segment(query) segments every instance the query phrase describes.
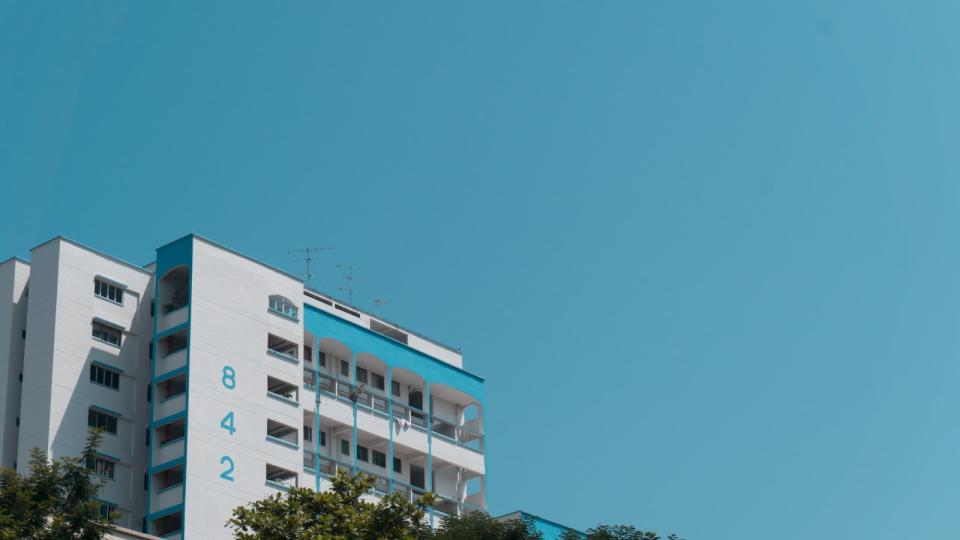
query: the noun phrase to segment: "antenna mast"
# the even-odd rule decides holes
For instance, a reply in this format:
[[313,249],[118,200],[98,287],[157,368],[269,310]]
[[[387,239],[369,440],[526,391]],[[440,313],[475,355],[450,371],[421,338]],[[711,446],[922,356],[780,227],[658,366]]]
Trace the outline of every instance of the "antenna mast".
[[305,262],[305,285],[310,288],[310,282],[313,275],[311,268],[311,263],[313,259],[319,251],[332,250],[337,249],[334,247],[308,247],[308,248],[288,250],[288,255],[293,256],[300,256],[303,258],[296,259],[295,262]]
[[348,303],[352,305],[353,304],[352,297],[354,290],[353,284],[354,276],[354,271],[363,270],[363,267],[346,264],[338,264],[337,267],[345,269],[347,273],[343,276],[346,281],[345,286],[339,287],[337,289],[348,294]]

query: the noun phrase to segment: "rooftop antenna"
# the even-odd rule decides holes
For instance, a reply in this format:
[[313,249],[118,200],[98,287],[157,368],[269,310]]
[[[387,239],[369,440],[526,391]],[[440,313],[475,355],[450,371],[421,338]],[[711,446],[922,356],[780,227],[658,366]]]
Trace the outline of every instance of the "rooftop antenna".
[[337,248],[333,247],[308,247],[308,248],[288,250],[288,255],[293,256],[300,256],[303,258],[296,259],[295,262],[300,262],[305,261],[305,284],[309,289],[311,279],[314,275],[311,270],[311,262],[318,252],[328,250],[333,250]]
[[353,303],[352,297],[354,290],[353,283],[355,271],[363,270],[365,268],[348,264],[341,264],[343,263],[337,265],[338,268],[346,269],[346,274],[343,276],[346,281],[344,286],[338,288],[341,292],[346,292],[348,296],[348,303],[352,305]]

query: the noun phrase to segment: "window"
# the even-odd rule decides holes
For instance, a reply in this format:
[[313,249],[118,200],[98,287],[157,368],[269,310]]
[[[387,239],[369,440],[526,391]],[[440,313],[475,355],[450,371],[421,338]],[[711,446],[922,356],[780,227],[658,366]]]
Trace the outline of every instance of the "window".
[[296,363],[299,358],[299,345],[295,343],[272,334],[268,334],[268,344],[267,342],[268,352],[275,353]]
[[299,394],[299,387],[295,385],[270,376],[267,376],[267,391],[271,394],[285,399],[291,401],[297,401]]
[[88,426],[94,428],[101,428],[108,433],[117,434],[118,417],[101,411],[96,409],[89,409],[88,414]]
[[269,310],[280,315],[296,320],[298,317],[298,307],[291,300],[279,295],[273,295],[269,297]]
[[122,334],[120,330],[113,328],[101,323],[94,321],[92,324],[92,336],[93,338],[110,344],[119,347],[121,343],[121,338]]
[[95,283],[95,295],[108,300],[121,304],[123,303],[123,288],[110,284],[96,278]]
[[318,357],[319,355],[319,366],[322,367],[326,367],[326,354],[323,352],[319,352]]
[[349,377],[350,375],[349,363],[345,360],[340,360],[340,374],[345,377]]
[[94,471],[99,476],[112,480],[115,478],[115,468],[116,464],[114,461],[100,457],[97,457],[87,462],[87,468]]
[[349,440],[341,439],[341,454],[345,456],[349,456],[350,454],[350,444]]
[[391,393],[395,396],[399,397],[400,395],[400,386],[399,382],[395,381],[391,381]]
[[100,502],[99,507],[99,513],[102,517],[106,519],[110,519],[111,515],[117,510],[117,506],[113,504]]
[[360,445],[357,445],[357,459],[365,462],[369,462],[369,457],[368,448]]
[[381,390],[385,390],[385,380],[384,376],[376,373],[372,373],[372,385],[376,388]]
[[266,464],[266,479],[267,483],[281,489],[287,489],[297,487],[298,476],[296,472],[287,470],[271,464]]
[[400,458],[394,458],[393,461],[393,470],[398,473],[402,473],[402,462]]
[[366,369],[357,367],[357,382],[366,384],[368,381],[368,373]]
[[372,451],[373,464],[379,467],[386,468],[386,454],[376,450]]
[[120,373],[96,364],[91,364],[90,371],[90,380],[95,383],[115,389],[119,389]]
[[321,447],[325,447],[326,445],[326,439],[325,432],[321,431],[320,434],[320,443]]
[[309,442],[312,441],[312,429],[310,426],[304,425],[303,428],[303,437],[305,442]]
[[183,465],[167,469],[155,475],[154,479],[158,489],[161,491],[175,486],[182,485],[183,481]]
[[299,443],[299,434],[295,427],[289,426],[280,422],[268,419],[267,422],[267,436],[268,440],[285,444],[292,447],[298,447]]

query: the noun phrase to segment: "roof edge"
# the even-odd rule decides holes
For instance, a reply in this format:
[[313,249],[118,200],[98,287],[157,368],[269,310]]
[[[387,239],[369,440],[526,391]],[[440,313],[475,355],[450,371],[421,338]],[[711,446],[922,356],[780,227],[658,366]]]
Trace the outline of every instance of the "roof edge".
[[52,242],[59,240],[70,244],[74,246],[102,257],[106,258],[130,268],[145,275],[152,275],[153,273],[144,269],[139,266],[104,252],[68,238],[62,235],[58,235],[30,249],[32,254],[32,252]]

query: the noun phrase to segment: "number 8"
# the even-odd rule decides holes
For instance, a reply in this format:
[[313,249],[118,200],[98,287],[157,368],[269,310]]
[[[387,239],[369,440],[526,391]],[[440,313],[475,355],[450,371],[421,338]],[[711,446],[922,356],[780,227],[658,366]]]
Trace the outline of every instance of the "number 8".
[[235,369],[229,366],[224,366],[223,368],[221,381],[224,387],[230,390],[234,389],[236,386],[236,373]]

